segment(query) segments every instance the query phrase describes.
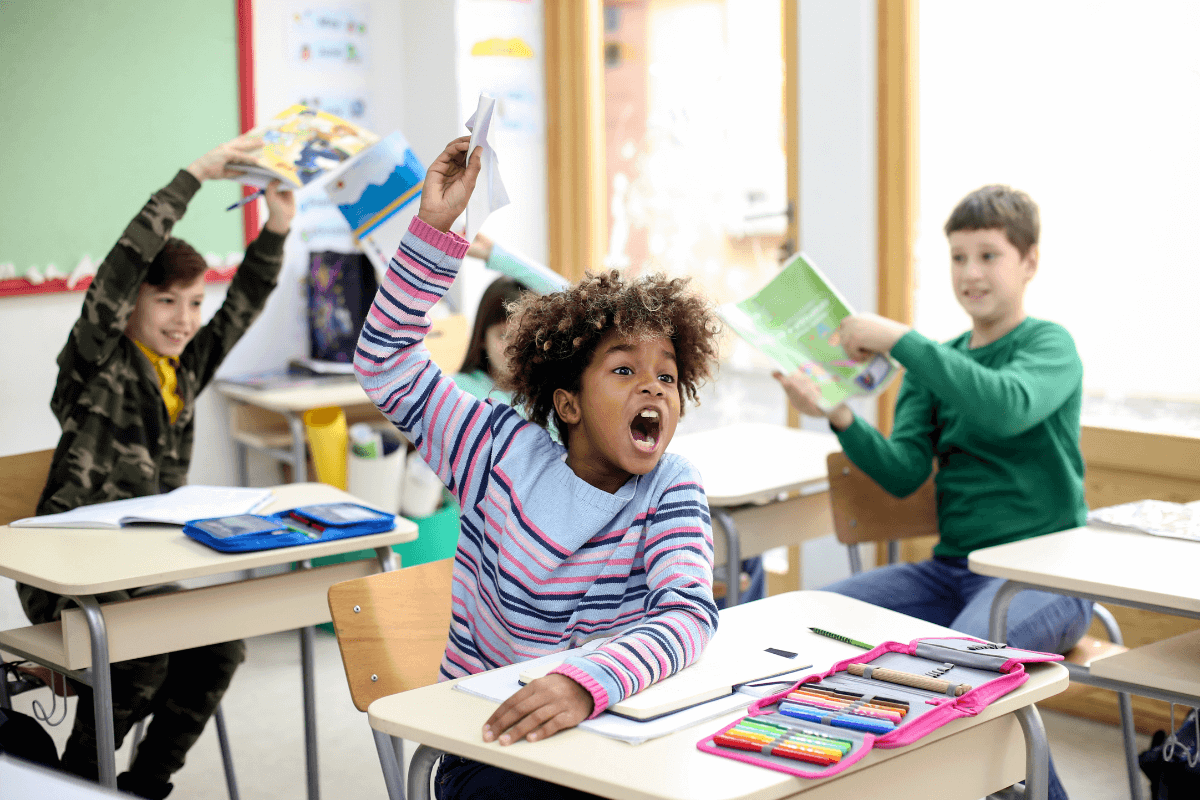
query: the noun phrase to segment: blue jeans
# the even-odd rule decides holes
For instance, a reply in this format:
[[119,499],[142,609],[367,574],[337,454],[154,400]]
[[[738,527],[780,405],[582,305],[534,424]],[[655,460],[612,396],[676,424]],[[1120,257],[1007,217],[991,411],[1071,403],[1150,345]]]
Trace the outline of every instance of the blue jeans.
[[446,754],[440,759],[434,784],[434,793],[436,800],[540,800],[602,800],[597,796],[457,756]]
[[[919,563],[889,565],[855,575],[830,585],[825,589],[984,639],[988,639],[988,620],[992,601],[1005,579],[976,575],[967,569],[967,558],[935,557]],[[1091,601],[1039,591],[1023,591],[1014,596],[1008,610],[1006,642],[1013,647],[1064,654],[1084,635],[1091,622]],[[1049,800],[1068,800],[1050,760]]]

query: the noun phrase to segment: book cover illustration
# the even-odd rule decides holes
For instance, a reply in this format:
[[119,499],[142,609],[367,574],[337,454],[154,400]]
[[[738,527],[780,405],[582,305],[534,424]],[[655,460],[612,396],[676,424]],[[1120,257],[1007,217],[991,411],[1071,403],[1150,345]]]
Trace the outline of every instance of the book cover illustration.
[[277,178],[289,189],[301,188],[379,140],[375,134],[327,112],[313,109],[296,103],[268,122],[253,129],[249,134],[263,138],[263,146],[256,166],[234,165],[246,172],[241,182],[261,188]]
[[721,305],[717,313],[732,330],[761,352],[786,375],[800,369],[813,380],[821,392],[821,407],[827,411],[853,397],[874,394],[886,387],[898,372],[899,365],[888,356],[878,355],[864,362],[851,361],[841,346],[837,330],[842,320],[853,313],[843,298],[804,254],[796,254],[766,286],[744,301]]
[[330,198],[348,222],[359,245],[379,270],[385,270],[417,208],[426,172],[425,166],[416,158],[401,132],[393,132],[346,165],[324,188]]

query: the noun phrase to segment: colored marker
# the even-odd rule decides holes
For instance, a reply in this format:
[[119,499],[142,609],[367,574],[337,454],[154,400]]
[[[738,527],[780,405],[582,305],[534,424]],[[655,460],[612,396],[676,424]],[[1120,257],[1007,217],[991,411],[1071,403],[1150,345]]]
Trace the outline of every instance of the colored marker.
[[743,719],[733,728],[727,730],[725,734],[749,740],[759,741],[759,737],[766,737],[767,741],[779,744],[794,743],[815,749],[838,761],[850,749],[853,743],[843,740],[824,739],[804,735],[793,729],[772,724],[768,727]]
[[846,704],[833,703],[816,699],[797,693],[793,693],[786,698],[792,702],[807,706],[848,714],[854,714],[887,721],[897,725],[901,722],[901,717],[893,712],[865,708],[861,706],[856,707]]
[[287,516],[296,521],[301,523],[306,526],[311,528],[320,533],[323,533],[327,528],[293,512],[288,512]]
[[[858,717],[847,715],[840,715],[832,717],[828,724],[837,727],[879,734],[884,734],[893,730],[897,727],[889,722],[862,717]],[[822,723],[829,715],[786,701],[780,705],[779,714],[811,722]]]
[[788,699],[801,698],[816,703],[823,703],[845,708],[852,707],[856,709],[866,709],[883,714],[889,718],[894,718],[898,724],[906,714],[898,710],[884,706],[878,706],[871,702],[865,702],[860,699],[852,699],[838,698],[804,690],[796,690],[789,694]]
[[845,643],[869,650],[874,649],[874,646],[849,637],[843,636],[820,628],[810,627],[809,630],[813,633]]
[[791,747],[761,745],[745,740],[723,734],[719,734],[713,737],[713,742],[723,747],[746,751],[763,753],[825,766],[836,763],[835,759],[827,755]]
[[[836,699],[845,699],[855,701],[862,699],[862,695],[831,689],[814,684],[803,684],[800,690],[813,693],[824,694]],[[895,710],[903,715],[907,714],[909,707],[907,702],[876,697],[867,702],[871,705]]]

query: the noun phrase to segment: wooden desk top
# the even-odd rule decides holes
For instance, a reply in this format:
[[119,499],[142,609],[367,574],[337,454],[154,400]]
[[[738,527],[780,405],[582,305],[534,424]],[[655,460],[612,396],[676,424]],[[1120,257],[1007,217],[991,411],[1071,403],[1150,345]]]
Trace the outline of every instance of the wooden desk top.
[[[242,553],[221,553],[187,537],[178,526],[136,526],[117,530],[38,528],[15,528],[0,525],[0,575],[63,595],[87,595],[280,564],[412,541],[417,538],[417,525],[399,517],[393,531],[300,546]],[[273,487],[274,499],[263,511],[267,513],[307,504],[357,499],[327,484],[301,483]]]
[[355,379],[339,380],[324,383],[262,390],[228,382],[214,383],[216,390],[228,398],[279,413],[299,413],[310,409],[337,406],[341,407],[363,405],[374,407],[372,402]]
[[[520,742],[507,747],[482,742],[481,727],[497,704],[456,690],[447,682],[386,697],[372,703],[367,712],[374,729],[505,768],[611,797],[668,800],[770,800],[824,787],[842,779],[806,780],[697,751],[696,741],[745,713],[736,712],[636,746],[574,728],[538,743]],[[921,636],[957,634],[941,627],[832,593],[807,591],[778,595],[721,611],[720,635],[740,635],[766,625],[779,635],[779,646],[796,652],[817,671],[863,650],[809,633],[807,626],[823,627],[867,641],[908,640]],[[977,717],[954,720],[910,747],[874,750],[848,775],[908,753],[1066,689],[1068,674],[1060,664],[1029,665],[1030,678],[1023,686],[993,703]],[[986,762],[988,752],[963,754]]]
[[979,574],[1009,579],[1047,588],[1102,596],[1118,602],[1125,600],[1200,614],[1200,577],[1196,571],[1200,560],[1200,543],[1096,526],[1087,526],[975,551],[969,557],[970,569]]
[[720,428],[676,437],[668,449],[685,457],[700,471],[710,504],[716,507],[768,502],[785,492],[827,489],[827,454],[841,450],[836,436],[777,425],[758,423],[738,423]]

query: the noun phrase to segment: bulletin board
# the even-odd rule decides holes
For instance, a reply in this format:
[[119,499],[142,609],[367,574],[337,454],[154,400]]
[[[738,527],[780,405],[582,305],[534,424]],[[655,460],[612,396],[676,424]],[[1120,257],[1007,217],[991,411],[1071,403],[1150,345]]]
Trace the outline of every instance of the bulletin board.
[[[196,157],[242,131],[239,109],[239,10],[250,3],[144,0],[11,0],[0,5],[0,79],[3,83],[5,149],[0,171],[0,296],[85,289],[93,272],[146,199]],[[206,255],[215,276],[227,275],[239,264],[244,245],[243,214],[224,210],[241,195],[240,187],[230,181],[207,182],[174,232]]]

